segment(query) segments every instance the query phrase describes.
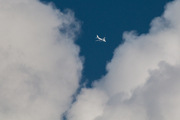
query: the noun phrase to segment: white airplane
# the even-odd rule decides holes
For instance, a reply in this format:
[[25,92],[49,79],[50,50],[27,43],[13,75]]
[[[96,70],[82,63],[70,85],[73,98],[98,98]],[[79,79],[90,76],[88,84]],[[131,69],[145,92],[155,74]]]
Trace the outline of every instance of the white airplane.
[[101,38],[97,35],[97,37],[95,38],[99,39],[95,41],[101,41],[106,42],[105,37],[103,39]]

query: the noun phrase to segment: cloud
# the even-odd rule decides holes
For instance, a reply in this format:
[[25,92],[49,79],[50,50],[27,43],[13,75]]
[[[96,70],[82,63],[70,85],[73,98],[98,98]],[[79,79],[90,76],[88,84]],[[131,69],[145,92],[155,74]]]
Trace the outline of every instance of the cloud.
[[132,94],[131,98],[123,100],[121,94],[117,94],[113,97],[111,97],[107,103],[105,108],[103,114],[97,117],[95,120],[105,120],[114,119],[116,120],[121,119],[130,120],[134,119],[143,120],[167,120],[171,119],[178,120],[180,117],[178,112],[180,109],[180,102],[179,104],[180,96],[179,94],[180,90],[179,84],[180,82],[179,80],[180,76],[180,66],[172,66],[165,62],[160,62],[159,67],[159,68],[150,72],[150,77],[146,80],[148,80],[143,86],[135,89]]
[[59,120],[62,115],[70,106],[72,100],[72,96],[77,90],[80,77],[81,77],[82,63],[79,56],[79,48],[74,42],[76,34],[79,30],[80,26],[74,17],[73,13],[69,10],[62,12],[53,7],[51,4],[46,5],[36,0],[0,0],[0,67],[0,119],[3,120]]
[[[178,112],[180,109],[180,105],[179,101],[180,97],[179,93],[180,91],[179,77],[180,69],[180,16],[180,0],[175,0],[175,1],[168,3],[165,8],[165,12],[161,16],[154,19],[151,23],[151,27],[149,33],[138,35],[133,31],[124,33],[122,38],[126,41],[116,49],[113,56],[112,61],[108,63],[106,68],[108,72],[104,77],[97,82],[94,83],[94,87],[92,89],[88,89],[84,88],[80,95],[77,97],[77,101],[73,104],[67,116],[71,120],[85,120],[83,119],[92,120],[119,120],[121,119],[126,120],[130,120],[134,119],[139,120],[179,120],[180,116]],[[96,111],[96,114],[93,113]]]
[[81,94],[77,97],[77,101],[73,104],[73,106],[68,112],[67,118],[71,120],[71,119],[74,120],[79,120],[77,119],[81,120],[84,119],[89,120],[93,120],[95,116],[96,118],[98,115],[103,113],[104,106],[108,98],[107,97],[104,93],[105,92],[95,89],[84,89],[86,88],[82,89]]

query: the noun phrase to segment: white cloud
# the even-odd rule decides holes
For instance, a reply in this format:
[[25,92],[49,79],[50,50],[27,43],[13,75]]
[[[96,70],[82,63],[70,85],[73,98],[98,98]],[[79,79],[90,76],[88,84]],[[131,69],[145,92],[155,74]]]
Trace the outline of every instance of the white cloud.
[[122,98],[120,94],[116,94],[115,96],[110,98],[106,105],[106,108],[104,109],[104,113],[95,119],[96,120],[107,120],[112,119],[117,120],[121,119],[130,120],[134,119],[143,120],[170,120],[168,119],[179,120],[180,116],[178,112],[180,109],[180,101],[179,103],[180,97],[179,93],[180,91],[180,79],[179,81],[180,75],[180,66],[172,66],[164,62],[159,63],[159,68],[150,72],[150,77],[149,77],[147,82],[141,87],[137,88],[133,92],[131,98],[124,100],[122,100]]
[[[140,35],[141,36],[136,35],[135,32],[125,32],[123,36],[125,42],[121,45],[115,50],[113,58],[109,64],[108,62],[107,69],[108,73],[98,82],[94,83],[94,88],[90,89],[86,92],[82,91],[77,100],[69,111],[69,120],[85,120],[83,119],[92,120],[133,120],[131,119],[140,120],[179,120],[180,116],[178,112],[180,109],[180,101],[179,103],[180,95],[180,86],[179,82],[180,76],[179,77],[180,69],[180,16],[180,1],[176,0],[166,5],[164,14],[160,17],[155,18],[151,23],[151,27],[149,33]],[[91,98],[96,98],[92,103]],[[94,105],[97,107],[88,107]],[[95,110],[98,114],[94,114]]]
[[103,110],[105,106],[105,102],[107,101],[107,96],[103,93],[105,92],[95,89],[82,89],[81,94],[77,97],[77,101],[73,104],[72,108],[68,113],[67,118],[71,120],[82,120],[86,119],[87,120],[91,120],[98,116],[99,115],[103,113]]
[[0,71],[0,119],[3,120],[59,120],[62,115],[70,106],[72,98],[71,97],[75,92],[78,87],[78,83],[81,76],[82,63],[79,57],[79,47],[74,44],[75,34],[79,29],[79,23],[76,22],[72,12],[68,10],[64,13],[54,8],[50,5],[41,4],[38,0],[0,0]]

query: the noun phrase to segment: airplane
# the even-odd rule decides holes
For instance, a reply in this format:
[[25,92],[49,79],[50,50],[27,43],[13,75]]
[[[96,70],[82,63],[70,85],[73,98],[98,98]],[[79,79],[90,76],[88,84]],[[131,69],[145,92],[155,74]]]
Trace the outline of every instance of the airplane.
[[99,39],[95,41],[101,41],[106,42],[105,37],[103,39],[101,38],[97,35],[97,37],[95,38]]

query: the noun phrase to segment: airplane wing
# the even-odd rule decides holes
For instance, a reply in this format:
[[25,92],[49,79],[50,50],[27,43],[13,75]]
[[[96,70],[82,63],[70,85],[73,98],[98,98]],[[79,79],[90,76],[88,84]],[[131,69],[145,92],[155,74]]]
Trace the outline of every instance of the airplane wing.
[[97,35],[97,37],[96,38],[100,40],[104,40]]
[[96,38],[100,39],[100,36],[99,38],[98,34]]

